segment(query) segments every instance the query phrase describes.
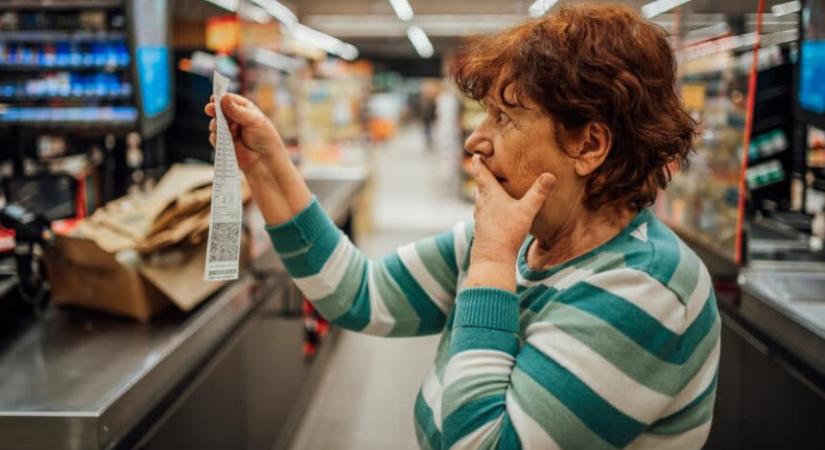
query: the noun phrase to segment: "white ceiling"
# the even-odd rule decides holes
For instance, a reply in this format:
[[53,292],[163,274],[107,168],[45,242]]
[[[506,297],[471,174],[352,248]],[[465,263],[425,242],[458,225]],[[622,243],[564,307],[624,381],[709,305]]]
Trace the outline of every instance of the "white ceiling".
[[[401,21],[395,15],[388,0],[280,0],[296,14],[302,23],[356,45],[364,56],[415,57],[416,53],[406,37],[406,29],[409,24]],[[411,23],[421,26],[427,33],[434,45],[437,54],[450,50],[460,44],[466,36],[494,31],[517,23],[527,17],[528,9],[533,0],[409,0],[415,15]],[[741,15],[756,10],[758,0],[692,0],[682,8],[688,20],[686,29],[696,29],[717,23],[725,19],[725,15]],[[192,14],[194,3],[207,4],[202,0],[176,0],[176,13]],[[672,14],[655,17],[655,21],[667,29],[671,29],[674,23]],[[621,3],[638,9],[649,0],[614,0],[613,3]],[[766,0],[768,7],[788,0]],[[559,0],[557,5],[576,3],[579,0]],[[768,27],[787,28],[787,24],[772,25]],[[179,8],[179,4],[186,4],[186,8]]]
[[[415,56],[414,49],[405,37],[407,25],[396,17],[388,0],[293,0],[286,2],[303,22],[310,26],[354,44],[360,48],[363,54],[391,56]],[[409,0],[415,14],[412,22],[423,27],[433,42],[437,53],[448,51],[460,43],[463,37],[497,30],[517,23],[525,18],[532,0]],[[729,15],[739,15],[756,10],[758,0],[692,0],[683,9],[689,19],[686,29],[696,29],[717,23]],[[656,18],[657,23],[670,30],[674,23],[673,14],[666,14]],[[641,8],[648,0],[614,0],[613,3],[622,3],[634,8]],[[560,0],[557,5],[577,3],[577,0]],[[768,7],[787,0],[767,0]]]

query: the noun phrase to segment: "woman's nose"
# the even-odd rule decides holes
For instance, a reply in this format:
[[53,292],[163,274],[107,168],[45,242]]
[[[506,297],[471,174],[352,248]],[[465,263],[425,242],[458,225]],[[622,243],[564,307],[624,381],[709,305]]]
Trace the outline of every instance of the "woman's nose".
[[493,148],[491,141],[481,133],[479,128],[476,128],[473,132],[467,139],[465,142],[465,148],[468,152],[481,155],[487,157],[492,156]]

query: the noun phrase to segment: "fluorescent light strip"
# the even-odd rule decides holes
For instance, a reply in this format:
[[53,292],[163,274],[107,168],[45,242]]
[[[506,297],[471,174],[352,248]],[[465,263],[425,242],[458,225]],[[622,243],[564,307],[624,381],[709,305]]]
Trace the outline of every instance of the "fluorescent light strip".
[[[754,45],[756,41],[756,36],[755,32],[740,35],[725,37],[717,40],[694,45],[676,53],[681,63],[726,51],[745,49]],[[798,30],[796,28],[762,35],[761,43],[762,47],[767,47],[773,45],[779,45],[791,42],[795,42],[799,39]]]
[[240,0],[205,0],[208,2],[222,8],[232,12],[236,12],[239,7]]
[[[305,24],[314,28],[342,39],[351,38],[373,38],[406,37],[406,27],[399,26],[399,21],[395,15],[387,14],[368,14],[364,15],[348,14],[331,14],[329,15],[308,15],[303,18]],[[416,14],[415,23],[425,31],[429,38],[442,37],[468,36],[494,32],[510,26],[516,25],[524,19],[524,14],[443,14],[427,15]]]
[[347,60],[356,60],[359,54],[358,49],[353,45],[299,23],[297,16],[286,6],[276,0],[250,0],[285,25],[287,30],[297,39],[336,55]]
[[558,0],[537,0],[531,4],[528,9],[528,13],[530,17],[541,17],[556,4]]
[[408,0],[389,0],[389,4],[390,3],[395,13],[399,19],[406,22],[412,20],[414,13],[412,8]]
[[254,3],[262,8],[277,20],[285,24],[288,28],[298,24],[298,18],[288,7],[275,0],[250,0]]
[[290,33],[297,39],[322,49],[328,52],[339,56],[347,60],[353,60],[357,59],[359,53],[357,48],[351,44],[342,41],[336,38],[306,26],[299,23],[289,29]]
[[730,33],[731,29],[727,22],[722,21],[712,25],[693,30],[687,33],[685,37],[686,40],[708,39],[718,37]]
[[433,56],[434,50],[432,44],[426,34],[421,27],[414,25],[408,28],[407,32],[407,36],[418,54],[423,58],[429,58]]
[[253,52],[253,58],[257,63],[290,73],[294,72],[303,66],[303,61],[299,59],[289,57],[273,51],[259,48]]
[[773,16],[778,17],[798,12],[801,10],[801,3],[799,0],[795,0],[789,2],[778,4],[771,7],[771,11]]
[[648,18],[651,18],[689,2],[691,0],[657,0],[644,5],[641,9],[643,15]]

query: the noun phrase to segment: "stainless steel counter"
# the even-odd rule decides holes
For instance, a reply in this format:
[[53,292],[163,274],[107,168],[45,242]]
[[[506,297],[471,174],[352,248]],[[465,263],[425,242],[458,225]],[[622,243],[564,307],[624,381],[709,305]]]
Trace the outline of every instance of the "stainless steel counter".
[[247,275],[218,294],[190,317],[172,314],[150,324],[141,324],[84,311],[52,308],[0,355],[0,437],[0,449],[88,449],[105,448],[128,430],[162,398],[188,371],[259,303],[263,295],[270,291]]
[[[31,326],[13,340],[0,346],[0,450],[52,449],[80,449],[87,450],[111,448],[211,354],[251,315],[278,282],[283,283],[284,278],[271,274],[256,278],[250,271],[215,295],[189,315],[172,311],[146,325],[80,309],[66,308],[50,308]],[[308,179],[311,188],[329,214],[339,223],[345,220],[353,199],[365,182],[363,175],[342,178]]]
[[813,268],[809,265],[790,266],[786,265],[771,265],[745,269],[741,272],[739,280],[743,295],[737,312],[754,326],[825,376],[825,272],[822,267]]

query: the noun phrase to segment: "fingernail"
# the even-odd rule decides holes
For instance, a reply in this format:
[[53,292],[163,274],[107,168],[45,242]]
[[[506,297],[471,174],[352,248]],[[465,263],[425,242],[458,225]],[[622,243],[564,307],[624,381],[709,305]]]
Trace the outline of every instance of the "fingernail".
[[546,188],[548,188],[552,187],[553,181],[554,181],[552,176],[548,174],[545,173],[540,176],[540,181],[542,185]]

